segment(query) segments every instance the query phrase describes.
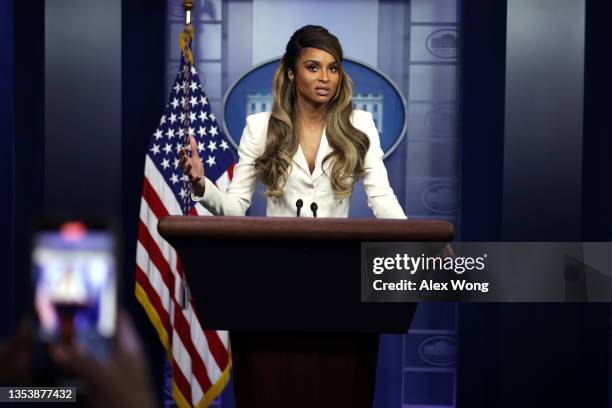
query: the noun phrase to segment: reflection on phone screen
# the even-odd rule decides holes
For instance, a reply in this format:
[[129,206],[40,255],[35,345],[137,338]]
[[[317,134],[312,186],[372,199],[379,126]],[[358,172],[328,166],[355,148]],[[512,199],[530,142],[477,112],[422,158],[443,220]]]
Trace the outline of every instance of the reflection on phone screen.
[[53,343],[60,342],[78,347],[87,353],[100,359],[105,358],[110,351],[116,327],[116,269],[114,251],[115,242],[112,233],[102,230],[88,230],[84,223],[72,222],[63,224],[60,229],[40,231],[35,234],[32,258],[34,285],[34,301],[39,323],[39,336],[42,341]]

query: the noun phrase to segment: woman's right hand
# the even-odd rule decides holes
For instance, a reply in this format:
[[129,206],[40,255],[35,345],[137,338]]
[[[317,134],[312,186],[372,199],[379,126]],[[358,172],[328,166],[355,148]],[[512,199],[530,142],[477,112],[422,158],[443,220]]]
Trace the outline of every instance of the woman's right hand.
[[179,165],[185,175],[187,175],[192,184],[193,193],[197,196],[201,196],[204,194],[205,186],[205,174],[204,167],[199,156],[196,142],[194,137],[189,137],[189,146],[191,153],[190,158],[186,153],[185,147],[181,147],[179,154]]

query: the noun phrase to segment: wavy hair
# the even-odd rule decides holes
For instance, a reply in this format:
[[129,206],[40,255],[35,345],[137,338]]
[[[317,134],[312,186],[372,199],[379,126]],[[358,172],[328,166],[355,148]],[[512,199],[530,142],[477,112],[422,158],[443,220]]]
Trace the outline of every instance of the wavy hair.
[[289,80],[289,70],[296,72],[296,62],[304,48],[318,48],[334,56],[338,64],[340,78],[336,93],[329,103],[326,116],[326,133],[332,151],[323,159],[323,165],[330,160],[331,166],[329,175],[334,193],[337,198],[345,198],[350,196],[354,185],[365,173],[364,166],[365,156],[369,148],[369,140],[366,134],[353,126],[350,120],[352,109],[352,80],[342,68],[343,54],[339,40],[324,27],[309,25],[297,30],[290,39],[286,47],[286,51],[276,71],[273,82],[273,106],[268,125],[266,146],[262,155],[255,160],[254,166],[256,173],[262,181],[266,189],[266,196],[277,197],[281,196],[292,167],[292,158],[300,145],[296,127],[298,121],[296,105],[297,95],[294,83]]

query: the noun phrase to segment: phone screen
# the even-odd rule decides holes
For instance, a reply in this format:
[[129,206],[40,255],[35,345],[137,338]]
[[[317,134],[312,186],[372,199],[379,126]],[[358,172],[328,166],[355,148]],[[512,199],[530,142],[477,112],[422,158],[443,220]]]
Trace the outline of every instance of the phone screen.
[[72,221],[59,224],[54,228],[47,228],[36,231],[33,237],[32,257],[34,302],[38,323],[38,336],[41,341],[49,343],[61,342],[68,345],[73,345],[99,359],[104,359],[111,351],[116,328],[117,312],[117,286],[116,243],[112,230],[89,228],[85,222]]

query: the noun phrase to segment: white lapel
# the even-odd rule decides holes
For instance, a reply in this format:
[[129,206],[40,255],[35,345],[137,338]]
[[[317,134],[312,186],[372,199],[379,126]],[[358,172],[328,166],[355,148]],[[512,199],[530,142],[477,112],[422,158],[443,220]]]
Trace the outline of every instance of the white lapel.
[[296,163],[306,174],[310,176],[310,173],[309,168],[307,162],[300,145],[298,144],[298,148],[292,159],[294,163]]

